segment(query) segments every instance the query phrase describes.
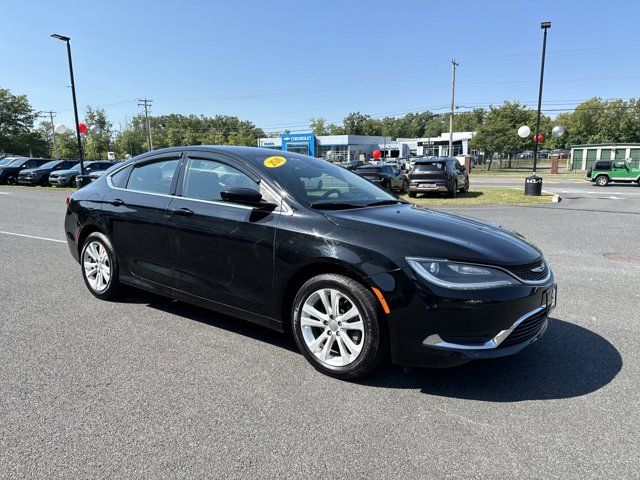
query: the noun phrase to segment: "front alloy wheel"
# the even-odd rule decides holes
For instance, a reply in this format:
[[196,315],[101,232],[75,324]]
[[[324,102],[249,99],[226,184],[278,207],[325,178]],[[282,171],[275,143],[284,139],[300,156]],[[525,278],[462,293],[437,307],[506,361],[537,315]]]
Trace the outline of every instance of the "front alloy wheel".
[[608,185],[609,181],[608,177],[604,175],[603,175],[596,177],[596,185],[603,187]]
[[372,293],[360,283],[346,276],[334,274],[323,274],[310,279],[301,287],[294,301],[292,324],[295,340],[301,352],[316,369],[328,375],[347,380],[355,379],[363,376],[380,363],[386,350],[386,339],[382,323],[383,315],[380,311],[380,307]]
[[309,295],[303,305],[300,323],[303,337],[307,348],[319,361],[331,366],[346,366],[355,361],[361,352],[365,335],[361,312],[351,299],[346,295],[335,289],[329,288],[322,288]]

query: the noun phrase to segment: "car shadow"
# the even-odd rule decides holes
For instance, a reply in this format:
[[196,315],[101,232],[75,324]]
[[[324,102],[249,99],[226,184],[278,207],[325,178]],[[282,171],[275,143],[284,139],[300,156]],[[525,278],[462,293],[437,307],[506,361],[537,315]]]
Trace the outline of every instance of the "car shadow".
[[[583,327],[551,317],[547,331],[540,340],[514,356],[470,362],[461,366],[449,368],[405,368],[387,364],[358,383],[371,387],[417,389],[426,394],[460,399],[499,402],[569,398],[588,394],[601,388],[611,382],[622,369],[623,361],[617,349],[603,337]],[[152,308],[196,321],[294,352],[299,352],[291,335],[279,333],[265,327],[214,312],[210,310],[143,291],[133,290],[123,302],[145,304]]]
[[294,339],[289,335],[283,334],[263,326],[212,311],[207,309],[152,293],[131,288],[131,292],[121,301],[125,303],[145,304],[152,308],[168,313],[195,321],[218,328],[279,347],[292,352],[298,352]]
[[495,402],[509,402],[569,398],[585,395],[603,387],[612,381],[623,367],[622,357],[616,348],[603,337],[585,328],[551,317],[547,331],[540,340],[514,356],[470,362],[461,366],[445,369],[412,368],[407,371],[399,367],[390,366],[374,374],[361,383],[372,386],[395,388],[419,389],[425,394],[454,398]]

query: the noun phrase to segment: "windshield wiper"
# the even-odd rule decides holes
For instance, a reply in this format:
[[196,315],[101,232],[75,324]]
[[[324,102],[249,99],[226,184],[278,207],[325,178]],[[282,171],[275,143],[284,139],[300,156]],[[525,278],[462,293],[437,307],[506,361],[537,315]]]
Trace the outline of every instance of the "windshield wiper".
[[341,202],[316,202],[310,204],[311,207],[317,209],[335,210],[348,209],[361,208],[366,205]]
[[383,200],[371,202],[366,204],[365,206],[369,207],[370,206],[375,206],[390,205],[400,203],[404,204],[409,203],[405,201],[398,199],[386,199],[388,200]]

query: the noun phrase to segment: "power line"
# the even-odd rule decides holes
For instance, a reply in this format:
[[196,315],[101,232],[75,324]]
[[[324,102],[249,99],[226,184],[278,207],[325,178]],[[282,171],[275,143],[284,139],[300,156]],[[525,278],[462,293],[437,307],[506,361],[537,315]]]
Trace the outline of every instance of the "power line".
[[450,116],[449,121],[449,146],[448,155],[451,156],[453,155],[453,125],[455,105],[455,90],[456,70],[459,64],[454,58],[451,62],[452,66],[451,92]]
[[152,104],[153,100],[145,98],[143,99],[138,99],[138,106],[142,106],[144,107],[146,122],[147,129],[148,151],[153,150],[152,139],[151,129],[149,117],[148,113],[148,109]]
[[54,147],[54,158],[58,160],[58,154],[57,141],[55,133],[54,117],[57,112],[53,111],[44,111],[41,113],[47,114],[49,115],[51,124],[51,131],[52,139]]

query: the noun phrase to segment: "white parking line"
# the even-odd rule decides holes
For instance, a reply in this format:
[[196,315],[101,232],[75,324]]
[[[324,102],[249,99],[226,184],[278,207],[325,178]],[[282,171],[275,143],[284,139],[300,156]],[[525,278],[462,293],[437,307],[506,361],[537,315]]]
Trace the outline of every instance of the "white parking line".
[[15,236],[42,240],[59,243],[66,243],[66,241],[57,239],[43,237],[24,234],[9,232],[4,231],[0,231],[0,234],[10,235]]
[[8,195],[11,193],[9,192],[0,192],[0,194]]

